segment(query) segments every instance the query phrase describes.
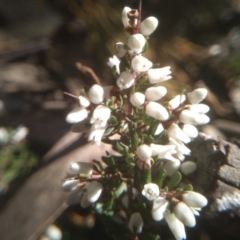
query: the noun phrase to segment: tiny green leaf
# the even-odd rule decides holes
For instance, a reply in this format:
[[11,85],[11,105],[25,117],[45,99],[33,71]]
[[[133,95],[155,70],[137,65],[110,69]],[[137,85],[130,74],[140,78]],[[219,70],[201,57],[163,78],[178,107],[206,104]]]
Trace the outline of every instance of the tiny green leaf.
[[178,186],[178,184],[181,180],[182,178],[181,173],[177,171],[178,172],[175,172],[173,176],[171,178],[167,184],[167,186],[169,189],[173,189],[177,184]]
[[164,181],[167,176],[166,170],[164,169],[161,170],[161,171],[154,182],[158,185],[160,189],[162,188],[163,184]]
[[187,184],[184,188],[183,190],[186,191],[193,191],[193,186],[191,184]]

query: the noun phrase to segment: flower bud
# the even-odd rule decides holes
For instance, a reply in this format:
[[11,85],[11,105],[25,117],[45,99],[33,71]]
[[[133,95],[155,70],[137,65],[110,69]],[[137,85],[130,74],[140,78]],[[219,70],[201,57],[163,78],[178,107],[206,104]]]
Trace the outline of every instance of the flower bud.
[[117,57],[118,57],[122,58],[123,57],[127,54],[127,50],[124,48],[124,44],[121,42],[119,42],[115,44],[116,53]]
[[92,86],[89,90],[88,95],[91,102],[95,104],[99,104],[103,101],[104,93],[103,88],[99,85],[96,84]]
[[160,104],[155,102],[151,102],[151,100],[146,106],[145,112],[147,115],[157,119],[161,121],[165,121],[169,118],[169,114],[165,107],[164,107]]
[[206,113],[210,110],[209,106],[208,106],[205,104],[193,104],[189,106],[190,111],[196,112],[201,114],[202,113]]
[[141,32],[144,36],[148,36],[153,32],[154,32],[158,25],[158,19],[154,17],[149,17],[147,18],[143,21],[140,23],[140,34]]
[[153,200],[153,205],[151,213],[153,218],[155,221],[159,221],[163,219],[164,214],[168,205],[168,202],[165,198],[161,197],[157,197],[157,198]]
[[195,208],[201,208],[207,205],[208,201],[207,200],[204,196],[199,193],[191,191],[189,191],[187,192],[182,195],[183,199],[183,201],[187,206]]
[[180,95],[178,95],[173,98],[173,99],[169,101],[169,107],[171,107],[171,109],[175,109],[182,103],[186,100],[186,96],[182,94]]
[[78,174],[82,174],[81,173],[89,175],[89,173],[90,175],[92,171],[93,165],[92,163],[84,162],[74,162],[70,164],[70,169],[74,172]]
[[190,124],[184,124],[182,128],[183,132],[191,138],[196,138],[198,135],[198,129],[194,126]]
[[129,26],[129,19],[127,15],[129,11],[130,12],[132,9],[128,7],[124,7],[122,14],[122,21],[125,29],[126,28]]
[[174,207],[173,211],[177,218],[186,226],[190,227],[194,227],[196,223],[196,222],[195,218],[192,212],[186,204],[182,202],[180,202]]
[[81,107],[87,108],[90,104],[89,100],[85,97],[81,96],[77,97],[79,98],[79,103]]
[[158,185],[157,185],[153,183],[149,183],[144,185],[144,189],[142,191],[142,195],[144,196],[150,201],[154,200],[155,198],[159,196],[160,193]]
[[143,222],[143,220],[140,213],[138,212],[134,212],[136,213],[131,214],[130,219],[128,225],[128,227],[132,233],[138,233],[138,234],[142,232]]
[[152,62],[150,61],[146,58],[142,56],[138,56],[140,55],[136,56],[132,59],[131,64],[132,69],[136,72],[138,72],[138,73],[147,71],[148,69],[152,67]]
[[150,69],[147,71],[148,79],[151,84],[154,84],[171,79],[173,77],[169,76],[171,74],[170,67],[169,65],[168,67],[152,69]]
[[145,100],[145,95],[139,92],[135,92],[132,96],[131,94],[130,101],[131,102],[133,106],[138,107],[144,104]]
[[146,41],[145,37],[141,34],[133,34],[135,35],[131,35],[128,40],[128,45],[130,49],[137,53],[141,53],[146,43]]
[[139,159],[143,161],[145,161],[149,159],[150,157],[151,159],[152,154],[152,150],[148,145],[144,144],[142,145],[141,145],[137,148],[136,153]]
[[[50,225],[47,229],[45,233],[47,238],[45,239],[54,240],[61,240],[62,238],[62,233],[60,229],[55,225]],[[42,237],[41,239],[43,239]]]
[[82,107],[78,107],[80,108],[77,108],[73,110],[67,115],[66,120],[67,122],[71,124],[83,121],[85,119],[88,117],[88,113],[86,109]]
[[195,112],[189,111],[191,110],[184,110],[180,113],[179,117],[180,121],[187,124],[200,125],[208,123],[210,120],[208,116],[204,114],[199,114]]
[[186,161],[182,163],[181,166],[181,171],[185,176],[186,174],[186,176],[191,174],[196,171],[197,167],[197,164],[194,162],[190,161]]
[[69,179],[63,182],[62,187],[61,187],[63,191],[71,191],[75,189],[76,189],[77,185],[79,184],[79,180],[77,179]]
[[168,129],[167,128],[167,132],[168,136],[179,141],[181,141],[185,143],[189,143],[191,140],[179,127],[176,123],[172,123]]
[[175,161],[169,160],[171,161],[166,161],[166,162],[163,166],[164,169],[166,170],[167,176],[171,177],[180,167],[181,163],[178,159],[173,160]]
[[146,88],[145,95],[147,100],[150,101],[155,101],[159,100],[166,95],[167,91],[167,89],[166,88],[161,86],[156,86],[158,87],[151,87],[147,89]]
[[206,96],[208,92],[207,89],[203,88],[200,88],[196,89],[193,91],[187,94],[188,101],[192,104],[196,104],[202,101]]
[[181,240],[186,239],[186,235],[184,226],[182,222],[177,219],[174,213],[172,213],[168,210],[167,210],[164,215],[164,217],[168,225],[176,240]]
[[129,88],[132,86],[135,80],[133,75],[129,72],[127,71],[123,71],[125,72],[122,72],[117,80],[117,84],[120,89],[121,90]]

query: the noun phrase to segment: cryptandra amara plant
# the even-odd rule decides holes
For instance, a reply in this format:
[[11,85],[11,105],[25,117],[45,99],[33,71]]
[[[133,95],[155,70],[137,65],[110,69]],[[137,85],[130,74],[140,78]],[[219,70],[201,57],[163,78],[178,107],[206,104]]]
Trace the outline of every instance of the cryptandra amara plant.
[[140,11],[124,7],[122,14],[122,21],[125,29],[130,35],[126,44],[120,42],[116,43],[116,56],[108,60],[117,85],[103,87],[97,84],[88,89],[82,90],[78,98],[80,107],[69,113],[66,118],[67,122],[72,123],[72,132],[89,131],[88,140],[99,145],[103,142],[111,144],[114,151],[106,153],[101,162],[94,160],[90,163],[84,162],[84,155],[81,162],[75,162],[70,165],[73,177],[66,179],[62,185],[62,189],[66,191],[72,191],[70,197],[75,199],[84,208],[91,207],[95,213],[99,213],[106,225],[107,232],[115,239],[160,239],[159,232],[162,222],[166,222],[177,240],[186,239],[185,226],[194,227],[201,208],[207,205],[207,199],[199,193],[193,191],[191,184],[183,184],[181,173],[187,176],[195,171],[197,167],[195,163],[188,161],[184,162],[185,155],[190,155],[191,150],[185,145],[198,136],[198,129],[193,125],[200,125],[209,122],[209,118],[206,114],[209,110],[209,106],[199,103],[207,96],[207,89],[199,88],[187,94],[180,94],[167,101],[163,99],[167,92],[165,87],[161,86],[161,82],[171,79],[170,66],[159,68],[158,64],[154,64],[142,55],[147,49],[149,36],[158,27],[158,20],[154,17],[149,17],[141,22]]

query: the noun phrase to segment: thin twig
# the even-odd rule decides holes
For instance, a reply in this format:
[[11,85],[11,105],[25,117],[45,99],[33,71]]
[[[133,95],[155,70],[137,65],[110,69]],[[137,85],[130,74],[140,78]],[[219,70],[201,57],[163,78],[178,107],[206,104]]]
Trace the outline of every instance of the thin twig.
[[76,65],[77,69],[82,72],[82,73],[86,75],[89,74],[91,77],[97,84],[102,85],[100,80],[92,69],[84,65],[79,62],[77,62]]

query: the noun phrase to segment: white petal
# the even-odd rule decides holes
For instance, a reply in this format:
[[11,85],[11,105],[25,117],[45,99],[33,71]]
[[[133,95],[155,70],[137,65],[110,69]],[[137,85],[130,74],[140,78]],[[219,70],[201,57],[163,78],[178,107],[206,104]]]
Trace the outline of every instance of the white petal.
[[186,161],[182,163],[181,166],[181,171],[185,176],[186,174],[186,176],[191,174],[196,171],[197,167],[197,164],[194,162],[190,161]]
[[138,107],[139,107],[144,104],[145,100],[145,96],[144,94],[139,92],[135,92],[134,94],[130,96],[130,102],[131,102],[133,106]]
[[143,224],[143,220],[140,213],[138,212],[131,214],[130,219],[128,224],[128,228],[129,228],[131,232],[136,233],[141,233],[142,231]]
[[125,29],[126,28],[129,26],[129,19],[127,15],[129,11],[130,12],[132,9],[128,7],[124,7],[122,14],[122,21]]
[[[152,150],[152,156],[158,155],[162,156],[163,155],[164,155],[169,152],[171,154],[177,153],[176,152],[175,148],[177,148],[173,145],[164,145],[154,144],[150,144],[150,146]],[[159,157],[161,158],[163,157]]]
[[129,88],[132,86],[135,80],[133,75],[129,72],[127,71],[125,71],[121,73],[117,80],[117,84],[120,89],[121,90]]
[[190,124],[184,124],[182,128],[183,132],[189,136],[191,138],[196,138],[198,135],[198,129],[194,126]]
[[164,131],[164,129],[162,123],[159,123],[157,128],[154,134],[154,135],[158,135],[159,134],[163,131]]
[[166,170],[167,176],[171,177],[180,167],[181,163],[178,159],[173,160],[175,161],[170,160],[172,161],[167,161],[163,166],[164,169]]
[[186,96],[182,94],[176,96],[171,100],[169,102],[169,106],[172,108],[170,109],[175,109],[182,103],[186,100]]
[[157,119],[161,121],[165,121],[169,118],[169,114],[165,107],[164,107],[160,104],[155,102],[151,102],[151,100],[146,106],[145,112],[147,115]]
[[150,201],[154,200],[155,198],[159,196],[160,192],[158,185],[157,185],[153,183],[149,183],[144,185],[144,189],[142,191],[142,195],[144,196]]
[[81,96],[79,96],[79,102],[81,107],[87,108],[90,104],[89,100],[85,97]]
[[54,225],[50,225],[47,229],[45,233],[49,240],[61,240],[62,238],[62,233],[60,229],[56,226]]
[[190,111],[196,112],[199,113],[207,113],[210,109],[208,105],[204,104],[191,104],[193,105],[189,105]]
[[101,193],[103,189],[103,188],[102,184],[96,181],[93,181],[89,183],[84,186],[84,188],[86,191],[87,196],[87,200],[91,203],[96,202],[101,194]]
[[[189,207],[189,208],[195,216],[199,216],[200,215],[196,208]],[[200,208],[199,210],[201,210]]]
[[203,114],[198,114],[200,113],[193,112],[189,110],[184,110],[180,113],[179,117],[180,121],[187,124],[200,125],[208,123],[210,120],[210,119],[207,115]]
[[178,220],[174,214],[169,211],[166,211],[164,215],[164,217],[168,225],[174,236],[176,240],[181,240],[186,239],[186,235],[185,230],[183,223]]
[[80,122],[87,118],[88,117],[88,113],[86,109],[82,107],[78,107],[80,108],[77,108],[73,110],[67,115],[66,120],[67,122],[72,124],[75,123]]
[[185,143],[189,143],[191,140],[179,127],[176,123],[172,123],[168,129],[167,128],[167,132],[168,136],[179,141],[181,141]]
[[79,174],[83,173],[84,174],[89,174],[87,175],[91,174],[93,166],[93,164],[92,163],[84,162],[74,162],[70,164],[70,169],[76,173]]
[[107,122],[111,115],[111,110],[107,107],[103,105],[99,105],[94,109],[92,117],[90,121],[90,123],[95,123],[95,129],[99,128],[103,128],[106,127]]
[[145,37],[141,34],[133,34],[135,35],[131,35],[128,40],[128,45],[130,49],[137,53],[141,53],[146,43],[146,41]]
[[180,202],[174,207],[173,211],[176,217],[186,226],[190,227],[194,227],[196,223],[195,217],[194,216],[192,212],[186,204],[182,202]]
[[143,161],[145,161],[149,159],[150,157],[151,159],[152,154],[152,150],[148,145],[144,144],[142,145],[141,145],[137,148],[136,153],[139,159]]
[[115,46],[116,52],[117,57],[121,57],[120,58],[125,56],[127,53],[127,51],[124,47],[124,43],[120,42],[118,42],[118,44],[117,42]]
[[93,142],[91,143],[97,143],[95,144],[100,145],[102,137],[106,129],[105,127],[101,128],[97,128],[96,130],[93,124],[92,126],[89,133],[88,140],[89,141]]
[[170,73],[171,75],[170,66],[168,66],[168,67],[152,69],[149,69],[147,72],[148,78],[150,83],[153,84],[157,83],[171,79]]
[[92,86],[89,90],[88,95],[91,102],[95,104],[99,104],[103,101],[104,93],[103,88],[99,85],[96,84]]
[[79,180],[77,179],[70,179],[65,181],[64,180],[64,184],[63,182],[61,189],[62,187],[62,190],[67,191],[71,191],[75,189],[76,189],[77,185],[79,184]]
[[138,55],[139,56],[136,56],[132,59],[131,64],[132,69],[136,72],[138,72],[138,73],[147,71],[148,69],[152,67],[152,62],[150,61],[146,58],[142,56]]
[[207,89],[203,88],[199,88],[197,89],[196,89],[193,91],[187,94],[187,97],[190,103],[192,104],[196,104],[202,101],[206,96],[208,92]]
[[152,216],[155,221],[159,221],[163,219],[164,214],[168,205],[168,201],[165,198],[159,197],[157,198],[153,201],[153,205],[151,213],[152,213]]
[[119,75],[120,73],[120,69],[119,68],[120,60],[117,58],[118,57],[114,55],[114,56],[108,59],[107,65],[111,68],[114,66],[116,67],[116,70]]
[[147,18],[143,21],[140,23],[140,31],[144,36],[148,36],[157,28],[158,24],[158,19],[154,17],[149,17]]
[[152,87],[148,88],[145,92],[146,99],[149,101],[155,101],[159,100],[166,95],[167,91],[167,89],[166,88],[161,86],[156,86],[158,87]]
[[189,191],[187,192],[182,195],[183,197],[184,204],[185,202],[189,207],[200,208],[201,208],[207,205],[208,201],[207,200],[204,196],[199,193],[191,191]]

